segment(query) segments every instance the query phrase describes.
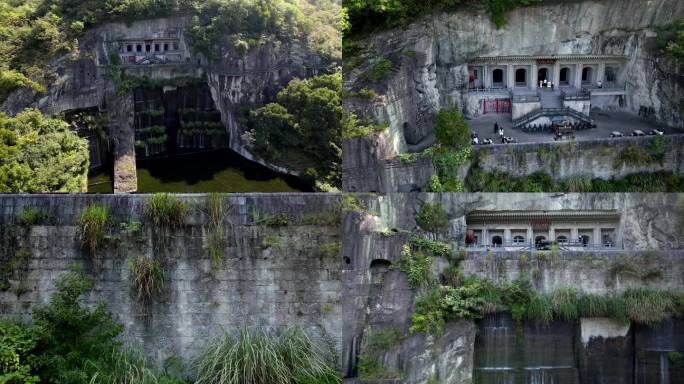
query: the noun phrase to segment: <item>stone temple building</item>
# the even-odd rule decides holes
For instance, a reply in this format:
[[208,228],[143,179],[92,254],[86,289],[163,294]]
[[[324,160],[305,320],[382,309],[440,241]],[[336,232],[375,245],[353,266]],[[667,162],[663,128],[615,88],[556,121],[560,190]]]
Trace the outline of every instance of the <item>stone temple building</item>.
[[541,243],[556,243],[562,250],[577,250],[589,248],[596,249],[604,248],[617,249],[623,248],[620,227],[621,216],[617,210],[559,210],[551,211],[529,210],[524,211],[512,210],[497,211],[489,210],[476,210],[466,214],[466,247],[478,249],[485,248],[500,250],[520,250],[537,246]]
[[[466,111],[473,117],[488,113],[510,113],[515,128],[544,124],[550,124],[553,117],[562,117],[572,122],[591,123],[589,113],[594,106],[604,109],[624,108],[626,92],[625,83],[626,56],[594,54],[588,55],[571,54],[569,55],[526,55],[477,57],[468,63],[468,91]],[[547,84],[554,83],[553,88],[544,85],[544,80]]]

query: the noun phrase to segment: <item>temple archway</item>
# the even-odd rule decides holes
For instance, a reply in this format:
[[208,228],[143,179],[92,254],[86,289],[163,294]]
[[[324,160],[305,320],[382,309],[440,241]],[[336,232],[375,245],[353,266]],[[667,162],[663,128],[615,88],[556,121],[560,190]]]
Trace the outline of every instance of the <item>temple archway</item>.
[[498,247],[502,246],[503,242],[502,237],[500,236],[493,236],[492,239],[492,245],[496,247]]
[[570,72],[571,74],[570,68],[565,67],[560,69],[560,75],[559,84],[562,85],[566,86],[570,84]]
[[549,73],[548,68],[540,68],[538,71],[538,81],[542,82],[545,80],[550,81],[549,77]]
[[527,76],[527,70],[523,68],[520,68],[516,70],[515,75],[515,86],[518,87],[525,87],[528,85]]
[[504,83],[504,73],[502,69],[497,68],[493,70],[492,75],[492,86],[495,87],[503,87]]
[[582,83],[591,83],[592,81],[593,69],[590,67],[584,67],[582,73]]

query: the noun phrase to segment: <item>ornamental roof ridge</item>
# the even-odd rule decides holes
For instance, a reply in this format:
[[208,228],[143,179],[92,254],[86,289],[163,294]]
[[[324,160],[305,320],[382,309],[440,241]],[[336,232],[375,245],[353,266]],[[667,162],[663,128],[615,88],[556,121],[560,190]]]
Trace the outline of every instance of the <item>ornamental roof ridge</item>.
[[629,58],[625,55],[592,54],[552,54],[548,55],[511,55],[489,56],[481,56],[475,57],[472,61],[483,61],[506,60],[539,60],[550,59],[554,60],[571,59],[625,59]]

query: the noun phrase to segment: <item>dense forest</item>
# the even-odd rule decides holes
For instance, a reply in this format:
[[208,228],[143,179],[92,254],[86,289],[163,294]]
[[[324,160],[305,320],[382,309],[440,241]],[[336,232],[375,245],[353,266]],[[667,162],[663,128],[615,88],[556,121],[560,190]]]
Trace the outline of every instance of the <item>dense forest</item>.
[[348,36],[367,33],[382,29],[405,25],[422,15],[431,11],[444,11],[461,9],[469,7],[485,8],[490,14],[493,22],[499,27],[505,25],[505,13],[518,7],[538,3],[543,0],[343,0],[343,11],[345,15],[344,34]]

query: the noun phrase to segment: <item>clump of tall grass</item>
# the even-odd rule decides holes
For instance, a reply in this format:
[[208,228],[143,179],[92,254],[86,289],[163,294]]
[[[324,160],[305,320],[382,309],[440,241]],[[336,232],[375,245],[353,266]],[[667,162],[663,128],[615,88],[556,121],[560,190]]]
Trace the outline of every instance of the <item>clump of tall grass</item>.
[[158,193],[147,199],[144,210],[145,217],[157,227],[166,228],[178,228],[184,225],[186,216],[189,210],[187,204],[176,196],[171,194]]
[[77,223],[80,230],[81,243],[83,247],[87,247],[93,254],[105,244],[107,231],[110,223],[110,217],[108,209],[104,205],[96,204],[86,208],[79,218]]
[[298,328],[291,328],[285,331],[278,337],[274,337],[261,330],[251,332],[244,328],[237,333],[226,333],[220,337],[198,356],[194,364],[197,374],[196,384],[242,384],[246,383],[265,384],[341,384],[341,378],[334,367],[332,354],[321,347]]
[[553,292],[551,299],[554,311],[560,319],[567,321],[573,321],[579,318],[579,291],[573,288],[561,288],[563,289],[558,289]]
[[639,323],[649,325],[657,324],[668,316],[674,309],[674,303],[671,295],[664,292],[642,288],[630,288],[625,291],[622,296],[627,316],[633,321]]
[[544,295],[540,294],[534,294],[531,298],[527,308],[527,319],[541,325],[548,325],[553,319],[553,307],[550,298]]
[[132,285],[133,291],[138,302],[145,308],[149,307],[153,296],[161,292],[163,286],[164,272],[159,262],[144,256],[131,261]]
[[223,224],[226,212],[229,207],[226,207],[224,195],[213,193],[208,196],[206,204],[206,211],[208,218],[208,232],[207,243],[213,268],[218,268],[223,257],[223,249],[226,243]]
[[184,380],[161,369],[155,364],[151,362],[140,353],[136,351],[115,349],[113,348],[110,355],[105,358],[100,364],[94,363],[95,372],[92,375],[89,382],[91,384],[184,384]]

